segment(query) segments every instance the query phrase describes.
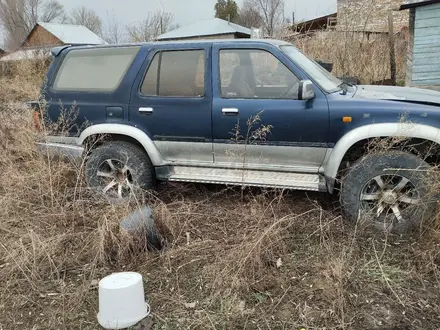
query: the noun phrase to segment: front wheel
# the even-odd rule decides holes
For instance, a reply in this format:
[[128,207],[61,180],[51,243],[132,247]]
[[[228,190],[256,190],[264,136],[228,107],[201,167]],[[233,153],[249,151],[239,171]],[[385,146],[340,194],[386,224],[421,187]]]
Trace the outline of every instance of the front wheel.
[[144,150],[137,146],[129,142],[121,141],[114,141],[103,144],[92,151],[86,163],[85,170],[85,174],[88,185],[99,194],[104,196],[111,200],[125,200],[134,195],[144,190],[150,189],[154,186],[155,178],[154,168],[148,156]]
[[390,151],[386,153],[370,154],[356,162],[343,179],[340,198],[344,214],[351,220],[365,222],[372,225],[377,229],[384,230],[388,232],[405,232],[415,228],[423,219],[429,220],[435,208],[432,197],[434,192],[429,189],[433,183],[432,169],[427,163],[415,155],[399,151]]

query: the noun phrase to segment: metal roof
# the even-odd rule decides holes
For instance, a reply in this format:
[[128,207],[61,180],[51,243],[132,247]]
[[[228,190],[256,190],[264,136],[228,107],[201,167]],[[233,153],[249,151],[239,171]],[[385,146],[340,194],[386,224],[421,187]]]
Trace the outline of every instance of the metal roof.
[[108,44],[104,40],[97,35],[86,27],[81,25],[60,24],[40,22],[36,23],[52,34],[65,44],[73,44],[71,45],[86,44],[96,45],[103,44]]
[[202,20],[189,25],[178,28],[169,32],[163,34],[158,37],[157,36],[157,40],[178,39],[196,37],[211,36],[227,34],[233,34],[238,33],[242,34],[251,35],[251,29],[229,22],[219,18],[214,18],[212,19]]
[[403,10],[423,6],[440,3],[440,0],[408,0],[406,4],[401,5],[399,10]]

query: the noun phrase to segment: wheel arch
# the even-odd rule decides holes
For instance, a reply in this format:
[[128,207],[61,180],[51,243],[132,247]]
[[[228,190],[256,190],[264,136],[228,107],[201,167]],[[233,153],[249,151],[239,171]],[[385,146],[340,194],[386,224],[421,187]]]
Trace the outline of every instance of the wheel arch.
[[164,160],[153,140],[144,132],[136,127],[120,124],[98,124],[86,128],[80,135],[78,139],[78,145],[84,145],[90,138],[102,136],[109,136],[113,138],[113,140],[125,140],[129,142],[131,141],[140,146],[145,150],[154,166],[158,166],[165,165]]
[[336,144],[324,165],[324,172],[329,192],[332,193],[334,189],[334,185],[342,162],[348,151],[358,143],[376,138],[401,137],[411,139],[419,139],[435,143],[440,145],[440,129],[429,125],[409,123],[381,123],[362,126],[354,129],[342,136]]

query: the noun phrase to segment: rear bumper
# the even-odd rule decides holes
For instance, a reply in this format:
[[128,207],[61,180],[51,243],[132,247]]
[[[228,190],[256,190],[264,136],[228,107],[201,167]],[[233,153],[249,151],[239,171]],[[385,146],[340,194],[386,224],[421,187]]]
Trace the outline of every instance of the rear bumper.
[[84,148],[80,146],[68,144],[61,143],[57,143],[43,142],[44,143],[37,142],[36,144],[39,152],[44,153],[48,153],[55,156],[66,157],[72,160],[77,160],[82,159],[84,152]]

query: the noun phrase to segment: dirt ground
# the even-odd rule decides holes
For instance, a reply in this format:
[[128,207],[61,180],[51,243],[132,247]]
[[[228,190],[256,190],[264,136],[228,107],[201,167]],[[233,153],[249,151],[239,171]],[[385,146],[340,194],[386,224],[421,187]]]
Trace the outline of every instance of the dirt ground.
[[440,294],[439,290],[440,230],[430,227],[409,237],[380,236],[360,229],[340,218],[336,199],[325,195],[296,192],[246,190],[243,195],[239,188],[185,184],[163,184],[144,202],[154,206],[155,216],[168,243],[161,252],[146,252],[118,230],[119,219],[137,206],[113,205],[94,199],[81,183],[71,165],[40,157],[30,151],[26,153],[18,151],[2,165],[0,185],[0,235],[0,329],[99,329],[96,318],[98,307],[97,281],[104,276],[117,271],[139,271],[144,277],[145,291],[153,313],[153,329],[440,329]]

